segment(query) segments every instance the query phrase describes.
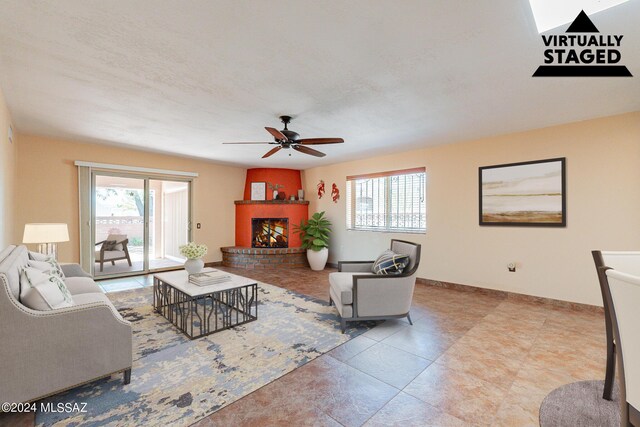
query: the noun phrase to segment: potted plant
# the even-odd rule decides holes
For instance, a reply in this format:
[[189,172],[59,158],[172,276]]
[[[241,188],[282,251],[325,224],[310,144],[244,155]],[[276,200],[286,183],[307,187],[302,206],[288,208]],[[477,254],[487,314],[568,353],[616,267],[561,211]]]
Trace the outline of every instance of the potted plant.
[[199,245],[194,242],[191,242],[186,245],[179,246],[180,253],[187,258],[184,264],[185,270],[190,274],[194,274],[198,273],[202,270],[204,266],[204,262],[201,258],[208,253],[208,248],[206,245],[202,244]]
[[315,212],[308,221],[301,221],[300,226],[295,226],[295,231],[302,237],[302,247],[307,250],[307,258],[312,270],[319,271],[324,269],[328,258],[328,242],[329,238],[331,222],[324,217],[325,212]]

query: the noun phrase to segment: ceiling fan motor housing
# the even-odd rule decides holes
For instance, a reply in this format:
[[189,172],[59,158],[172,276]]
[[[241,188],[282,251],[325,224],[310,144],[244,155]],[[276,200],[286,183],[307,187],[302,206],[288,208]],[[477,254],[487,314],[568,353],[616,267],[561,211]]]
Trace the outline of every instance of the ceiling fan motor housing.
[[280,131],[287,137],[290,142],[298,140],[300,137],[300,135],[296,132],[286,129]]
[[284,129],[280,131],[284,134],[290,142],[298,140],[301,136],[296,132],[289,130],[288,129],[288,125],[293,117],[284,115],[280,117],[281,121],[284,125]]

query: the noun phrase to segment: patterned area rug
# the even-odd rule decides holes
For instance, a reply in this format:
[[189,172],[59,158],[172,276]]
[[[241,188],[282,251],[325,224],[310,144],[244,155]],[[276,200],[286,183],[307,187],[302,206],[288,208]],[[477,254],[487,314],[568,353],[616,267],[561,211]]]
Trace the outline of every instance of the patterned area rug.
[[280,377],[367,330],[367,324],[342,334],[335,308],[322,301],[271,285],[259,283],[259,297],[258,320],[195,340],[189,340],[166,320],[152,310],[152,288],[107,294],[120,312],[133,326],[134,360],[131,383],[124,387],[121,374],[83,386],[45,400],[54,404],[86,402],[87,413],[77,414],[51,413],[37,413],[36,425],[146,425],[189,425]]

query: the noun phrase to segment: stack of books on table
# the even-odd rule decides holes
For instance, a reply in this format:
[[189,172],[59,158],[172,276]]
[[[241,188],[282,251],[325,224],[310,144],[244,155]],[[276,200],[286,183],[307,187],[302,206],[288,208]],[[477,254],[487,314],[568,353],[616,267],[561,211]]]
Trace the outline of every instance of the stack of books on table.
[[220,271],[213,271],[209,272],[205,272],[193,274],[189,274],[189,282],[196,285],[201,286],[208,286],[228,282],[232,279],[230,275]]

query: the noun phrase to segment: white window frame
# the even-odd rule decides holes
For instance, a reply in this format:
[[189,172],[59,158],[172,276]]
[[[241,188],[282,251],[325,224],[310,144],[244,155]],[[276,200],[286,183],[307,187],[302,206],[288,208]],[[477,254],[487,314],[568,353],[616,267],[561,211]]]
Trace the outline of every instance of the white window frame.
[[[426,200],[426,186],[427,180],[425,167],[409,169],[399,170],[360,175],[347,176],[347,181],[346,226],[348,231],[369,231],[389,233],[401,233],[426,234],[426,221],[427,217]],[[394,196],[393,189],[391,184],[392,178],[404,175],[412,175],[415,174],[423,174],[424,177],[421,203],[425,209],[422,214],[419,207],[418,215],[424,215],[424,227],[415,227],[411,228],[407,227],[392,227],[392,217],[393,213],[391,208],[392,200]],[[380,179],[384,178],[384,226],[364,226],[355,224],[356,218],[356,182],[367,179]]]

